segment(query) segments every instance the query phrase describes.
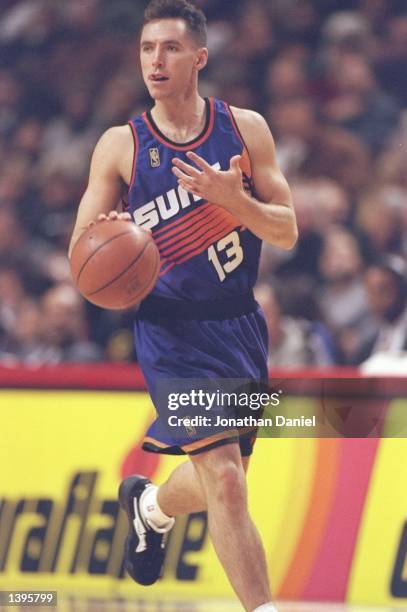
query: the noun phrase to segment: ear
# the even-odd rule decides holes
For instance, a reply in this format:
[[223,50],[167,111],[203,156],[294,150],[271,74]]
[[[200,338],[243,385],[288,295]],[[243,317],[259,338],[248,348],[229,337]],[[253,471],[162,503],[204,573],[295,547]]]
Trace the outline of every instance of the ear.
[[201,47],[197,52],[196,63],[196,67],[198,70],[202,70],[207,64],[208,60],[208,49],[205,47]]

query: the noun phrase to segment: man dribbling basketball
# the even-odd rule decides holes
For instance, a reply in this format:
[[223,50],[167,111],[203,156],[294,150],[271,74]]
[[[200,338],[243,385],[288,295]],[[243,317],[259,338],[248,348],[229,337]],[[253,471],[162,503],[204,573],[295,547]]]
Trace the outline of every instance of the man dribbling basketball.
[[[71,242],[70,251],[85,227],[98,217],[112,223],[117,217],[132,218],[139,225],[151,231],[161,254],[161,274],[153,291],[142,303],[136,317],[135,332],[138,358],[158,414],[162,410],[156,388],[160,379],[251,379],[260,381],[267,378],[267,337],[265,321],[251,291],[256,279],[261,240],[288,249],[296,243],[297,231],[289,188],[277,165],[272,137],[264,119],[252,111],[232,108],[218,99],[203,99],[198,92],[198,75],[207,62],[205,15],[185,0],[153,0],[147,9],[141,34],[140,53],[143,77],[154,104],[152,110],[130,120],[129,125],[111,128],[99,140],[92,159],[89,184],[81,202]],[[210,535],[219,558],[246,611],[273,611],[264,552],[256,529],[248,513],[245,473],[254,443],[253,430],[240,434],[230,430],[204,437],[190,431],[183,440],[164,434],[155,422],[148,431],[143,446],[148,451],[188,455],[190,459],[176,468],[166,483],[158,488],[142,476],[131,476],[120,485],[119,499],[130,520],[125,554],[127,571],[138,583],[151,584],[158,579],[163,563],[166,539],[177,515],[207,510]],[[128,213],[109,212],[120,198],[123,182],[128,186]]]

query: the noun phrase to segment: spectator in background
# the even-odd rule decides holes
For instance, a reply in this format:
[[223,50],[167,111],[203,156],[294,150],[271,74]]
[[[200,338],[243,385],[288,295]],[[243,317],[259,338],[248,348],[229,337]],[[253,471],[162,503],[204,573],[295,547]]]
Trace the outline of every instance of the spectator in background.
[[232,44],[231,51],[233,55],[237,58],[239,62],[249,63],[251,67],[260,70],[262,73],[264,69],[264,60],[269,57],[274,41],[273,22],[266,6],[264,2],[257,0],[253,0],[241,10],[235,29],[235,39]]
[[68,90],[62,98],[62,114],[51,121],[44,132],[43,148],[40,163],[40,171],[49,173],[62,172],[69,174],[74,178],[83,176],[86,172],[88,158],[98,136],[98,130],[91,124],[92,108],[92,98],[88,90]]
[[16,130],[10,148],[12,153],[34,162],[38,159],[39,153],[42,148],[43,126],[39,119],[32,117],[26,117],[20,124]]
[[256,287],[255,294],[258,301],[264,312],[269,334],[269,366],[290,369],[309,367],[325,367],[334,363],[327,338],[320,327],[305,319],[284,315],[282,311],[281,299],[278,292],[268,283],[262,283]]
[[321,123],[317,120],[317,110],[314,102],[309,98],[297,98],[269,107],[269,120],[275,131],[282,168],[289,180],[299,176],[311,177],[324,176],[333,179],[352,194],[358,193],[367,183],[371,167],[371,160],[368,150],[359,139],[344,130]]
[[[0,266],[14,268],[22,280],[26,291],[34,296],[38,296],[52,284],[61,278],[61,276],[52,274],[55,269],[52,264],[53,260],[52,256],[56,250],[54,245],[50,246],[40,242],[36,242],[34,236],[29,234],[29,227],[24,227],[19,219],[17,207],[0,205]],[[64,272],[62,276],[66,278],[66,270],[70,269],[64,256]],[[21,216],[23,220],[25,212],[22,207]]]
[[403,143],[407,142],[407,111],[404,112],[405,117],[403,123],[406,125],[400,126],[400,131],[398,135],[395,139],[395,145],[387,150],[378,158],[376,166],[377,169],[376,178],[379,184],[392,184],[403,188],[407,191],[407,150]]
[[389,141],[392,133],[397,126],[399,111],[398,105],[391,96],[381,91],[375,78],[372,68],[364,56],[350,52],[341,54],[335,58],[335,64],[327,67],[334,93],[331,98],[324,106],[324,115],[333,123],[348,130],[358,137],[376,154],[382,150]]
[[0,206],[6,207],[13,209],[13,213],[15,213],[14,209],[22,204],[25,197],[30,191],[31,187],[29,182],[30,176],[30,162],[28,157],[24,155],[14,154],[8,150],[8,155],[4,160],[0,172]]
[[331,179],[324,177],[317,177],[308,181],[309,188],[313,195],[315,210],[315,226],[322,236],[332,227],[341,225],[344,226],[349,223],[351,216],[351,205],[349,197],[347,193],[340,184]]
[[[30,327],[31,333],[25,335],[17,332],[16,340],[19,344],[15,354],[26,363],[47,363],[52,364],[64,362],[91,362],[100,361],[103,357],[101,350],[87,338],[87,327],[83,300],[72,286],[65,284],[59,284],[46,291],[40,302],[40,331],[38,335],[32,333],[34,327]],[[22,318],[33,315],[24,309],[21,314]],[[28,324],[26,318],[24,324]]]
[[[291,183],[301,236],[293,254],[264,245],[260,273],[261,282],[282,282],[278,292],[280,321],[287,317],[296,323],[304,320],[338,334],[335,322],[342,314],[342,300],[332,299],[334,282],[324,277],[322,260],[332,260],[327,243],[342,261],[333,264],[337,269],[356,256],[361,260],[354,280],[360,299],[367,266],[378,256],[399,255],[407,259],[407,110],[406,62],[407,52],[407,4],[401,0],[361,0],[348,2],[316,0],[233,1],[195,0],[210,14],[209,47],[216,60],[204,71],[204,89],[239,106],[253,108],[267,114],[275,136],[278,160]],[[88,153],[107,125],[123,123],[147,104],[134,67],[137,50],[133,38],[147,0],[94,0],[59,3],[52,0],[1,0],[0,16],[0,267],[4,270],[0,300],[0,359],[43,359],[48,340],[34,323],[43,309],[42,298],[52,287],[69,283],[69,269],[65,256],[73,209],[88,170]],[[100,310],[88,303],[80,316],[85,325],[85,342],[96,342],[99,354],[110,360],[132,360],[130,315]],[[331,361],[355,364],[362,358],[358,352],[360,337],[371,340],[389,323],[369,310],[366,317],[340,328],[337,355],[325,341]],[[21,297],[10,305],[17,286],[22,287]],[[64,360],[66,352],[54,346],[54,353]],[[368,323],[371,335],[365,338],[363,326]],[[347,237],[338,241],[346,246],[336,246],[341,230]],[[352,283],[342,285],[345,296]],[[13,326],[18,324],[20,331],[13,337]],[[312,315],[308,309],[318,300]]]
[[37,357],[41,352],[42,347],[41,338],[41,312],[39,303],[34,299],[26,298],[20,301],[15,313],[15,323],[9,335],[9,341],[6,348],[7,352],[2,354],[9,363],[31,363],[36,364],[40,362]]
[[17,78],[8,70],[0,69],[0,135],[11,136],[14,130],[18,127],[21,111],[22,87]]
[[271,13],[278,23],[279,28],[283,34],[283,41],[293,44],[296,42],[312,47],[317,43],[315,34],[319,31],[320,26],[319,18],[320,8],[313,0],[303,0],[299,3],[298,0],[274,0],[271,4]]
[[25,296],[22,279],[17,269],[9,265],[4,264],[0,269],[0,353],[9,353],[11,349],[11,341],[15,328],[17,327],[18,313],[20,305]]
[[366,241],[366,245],[372,256],[383,255],[387,253],[397,253],[401,251],[403,236],[403,215],[405,211],[407,199],[407,190],[389,185],[370,190],[360,199],[358,208],[356,214],[356,225]]
[[265,79],[265,73],[268,60],[274,49],[275,40],[273,22],[266,3],[257,0],[253,0],[249,3],[240,3],[237,13],[238,17],[229,44],[224,53],[217,56],[217,60],[211,68],[214,80],[218,87],[211,87],[212,91],[216,90],[219,98],[233,99],[233,104],[245,107],[254,104],[258,106],[259,92]]
[[302,57],[298,57],[286,52],[281,54],[269,64],[266,77],[266,91],[268,99],[273,101],[274,104],[297,98],[305,97],[310,93],[305,64]]
[[[296,213],[299,236],[297,243],[293,251],[279,255],[281,258],[279,263],[276,267],[276,272],[278,276],[307,276],[314,279],[318,274],[318,263],[322,246],[322,238],[318,230],[318,216],[319,212],[316,207],[315,193],[308,181],[303,180],[291,183],[291,192]],[[269,251],[277,262],[279,257],[275,255],[276,249],[268,248],[268,244],[263,246],[263,259]],[[261,270],[263,272],[263,264]]]
[[260,278],[267,278],[267,269],[274,272],[278,277],[297,276],[305,276],[315,280],[320,279],[320,261],[323,242],[331,229],[341,224],[345,225],[350,217],[350,203],[346,192],[336,182],[326,178],[317,177],[313,179],[291,182],[291,190],[296,213],[299,232],[299,238],[293,252],[285,253],[280,253],[264,244],[262,255],[260,273]]
[[407,356],[407,274],[406,263],[402,258],[395,256],[388,256],[379,260],[367,268],[364,278],[369,307],[378,324],[376,333],[372,337],[362,348],[360,352],[360,359],[363,360],[373,356],[382,358],[390,355],[403,357]]
[[324,240],[319,263],[321,276],[323,283],[320,293],[320,303],[326,322],[335,335],[339,352],[345,364],[353,363],[362,345],[371,329],[371,325],[368,319],[368,310],[366,296],[362,282],[363,262],[358,242],[350,232],[338,226],[327,233]]
[[125,123],[132,114],[134,114],[134,110],[139,100],[136,95],[135,78],[130,79],[125,73],[119,73],[110,79],[102,91],[96,109],[95,117],[98,128],[105,128],[110,125]]
[[73,205],[77,198],[82,184],[72,180],[72,178],[61,172],[54,172],[44,179],[42,177],[35,203],[27,215],[30,219],[32,233],[40,239],[48,243],[49,247],[65,249],[69,241],[69,233],[75,218],[75,213]]
[[405,69],[407,53],[407,13],[390,17],[384,24],[385,35],[380,41],[378,49],[374,55],[374,63],[381,85],[398,100],[405,109],[407,106],[407,73]]
[[0,207],[0,264],[9,266],[12,261],[17,265],[23,266],[26,260],[24,256],[28,257],[27,248],[27,237],[17,217],[17,212],[12,207],[4,205]]
[[326,20],[321,29],[322,39],[321,53],[326,58],[334,57],[342,52],[358,52],[363,54],[368,53],[373,42],[373,37],[371,19],[376,16],[375,7],[371,7],[367,11],[367,15],[363,15],[361,11],[342,10],[332,13]]

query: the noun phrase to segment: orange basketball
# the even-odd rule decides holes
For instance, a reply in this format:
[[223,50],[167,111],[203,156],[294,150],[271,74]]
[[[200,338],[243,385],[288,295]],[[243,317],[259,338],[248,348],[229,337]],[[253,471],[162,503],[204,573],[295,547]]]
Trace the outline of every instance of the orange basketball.
[[99,221],[84,232],[77,241],[72,251],[70,264],[72,277],[81,294],[88,300],[98,306],[108,309],[126,309],[138,303],[153,289],[159,273],[160,265],[160,258],[158,249],[150,233],[139,227],[130,221],[117,219]]

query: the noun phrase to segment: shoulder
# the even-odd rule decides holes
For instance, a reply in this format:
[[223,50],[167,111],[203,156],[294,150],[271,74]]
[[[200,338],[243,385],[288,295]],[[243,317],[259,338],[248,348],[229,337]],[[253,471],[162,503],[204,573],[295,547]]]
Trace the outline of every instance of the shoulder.
[[265,119],[262,115],[255,111],[231,106],[230,108],[243,139],[250,152],[262,151],[265,147],[270,151],[270,147],[274,152],[274,140],[268,125]]
[[113,150],[116,154],[119,151],[123,151],[123,147],[132,146],[133,142],[133,138],[130,126],[127,123],[126,125],[116,126],[110,128],[105,131],[100,138],[96,146],[96,148],[110,152]]
[[260,130],[264,129],[268,129],[267,123],[263,116],[259,113],[255,111],[248,109],[244,109],[232,106],[230,106],[231,111],[239,127],[239,128]]
[[95,147],[92,159],[92,166],[97,169],[104,170],[112,175],[120,175],[125,182],[130,181],[133,160],[134,144],[132,132],[130,127],[127,123],[126,125],[112,127],[105,131],[100,138]]

